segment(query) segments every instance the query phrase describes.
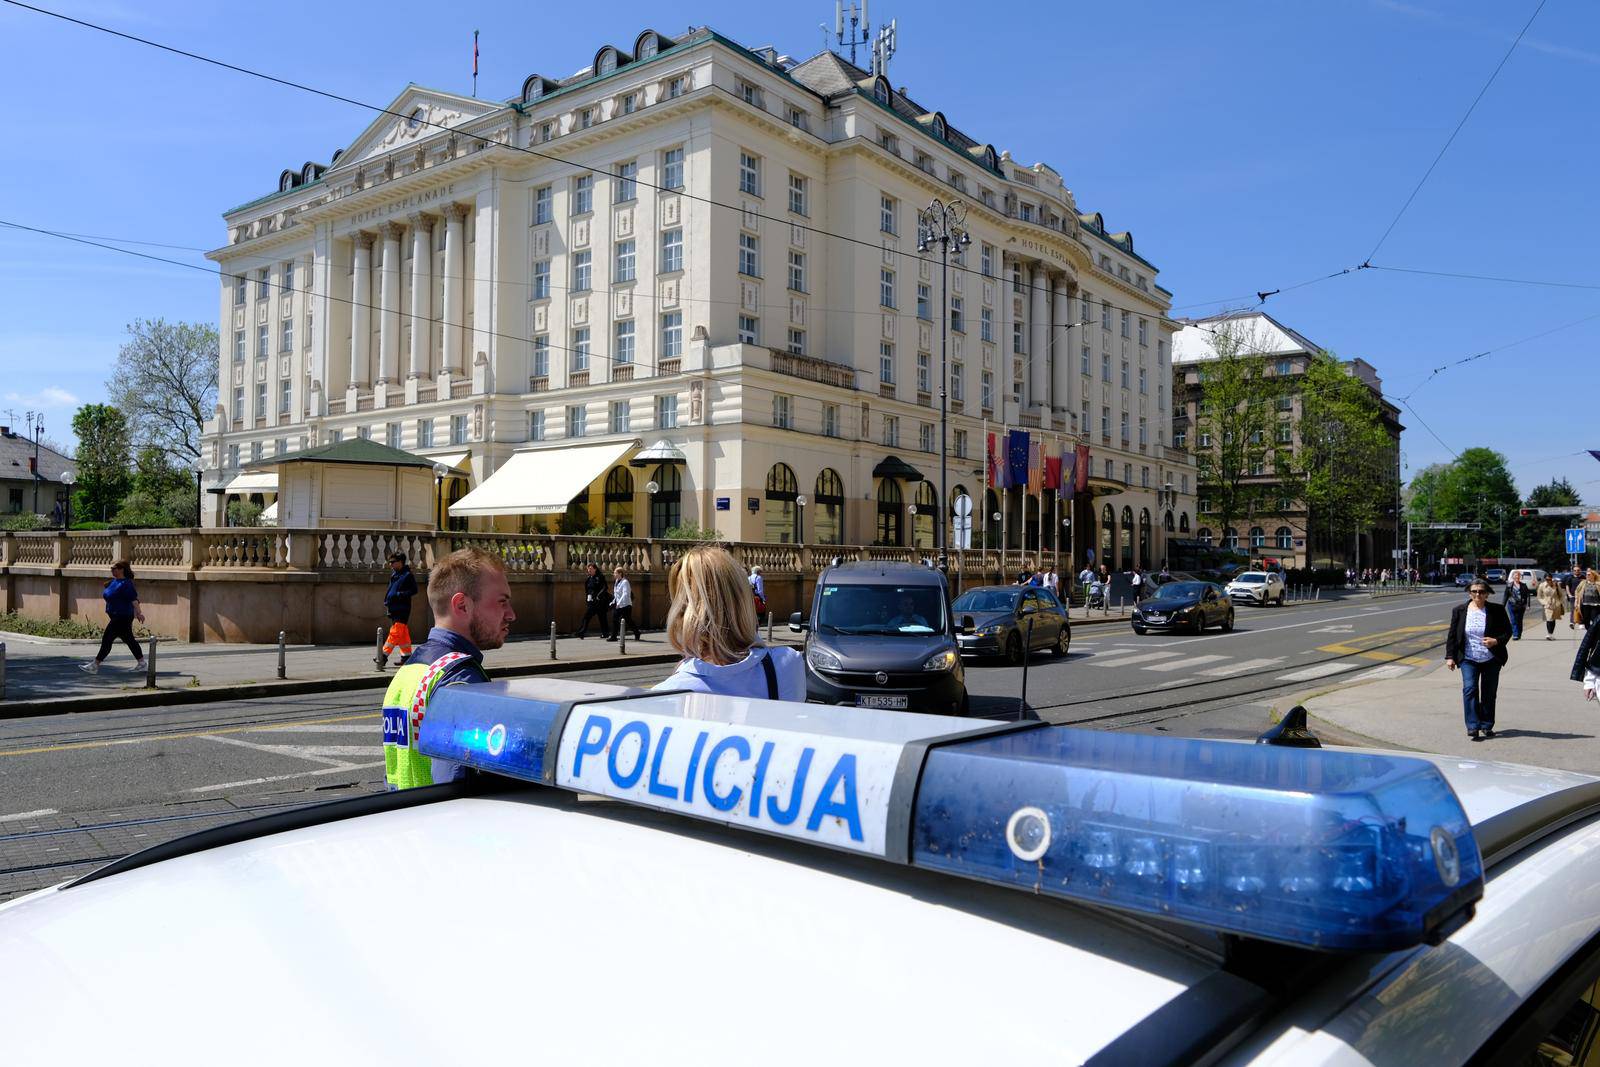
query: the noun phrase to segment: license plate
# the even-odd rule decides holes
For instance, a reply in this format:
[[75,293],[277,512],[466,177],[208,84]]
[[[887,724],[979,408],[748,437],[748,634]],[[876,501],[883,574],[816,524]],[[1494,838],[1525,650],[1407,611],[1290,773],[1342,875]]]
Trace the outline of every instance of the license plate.
[[1165,616],[1158,613],[1153,613],[1145,616],[1147,622],[1158,623],[1165,621]]
[[856,706],[866,708],[889,709],[907,709],[909,705],[909,696],[902,694],[858,694],[856,701]]

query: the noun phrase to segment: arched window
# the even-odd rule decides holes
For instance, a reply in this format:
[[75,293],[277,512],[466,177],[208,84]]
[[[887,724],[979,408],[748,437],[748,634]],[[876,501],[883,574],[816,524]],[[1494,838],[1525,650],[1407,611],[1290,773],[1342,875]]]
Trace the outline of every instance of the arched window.
[[1249,532],[1249,543],[1251,548],[1256,549],[1264,547],[1266,539],[1264,528],[1257,526],[1251,528]]
[[468,520],[463,516],[451,516],[448,509],[467,495],[468,489],[468,480],[459,476],[446,479],[444,486],[443,517],[443,528],[459,532],[466,532]]
[[765,501],[765,540],[769,542],[786,543],[799,543],[797,498],[798,494],[798,483],[792,470],[786,463],[777,463],[769,471],[766,482]]
[[1141,509],[1138,529],[1139,542],[1138,561],[1141,566],[1148,568],[1151,563],[1151,547],[1152,519],[1148,509]]
[[930,550],[934,547],[935,525],[938,519],[937,495],[928,481],[919,482],[914,497],[915,513],[912,518],[911,526],[912,534],[912,546],[921,549]]
[[932,123],[932,129],[933,135],[941,140],[946,139],[947,133],[947,125],[942,113],[935,113]]
[[1274,537],[1276,547],[1280,549],[1289,549],[1293,547],[1293,539],[1291,527],[1285,526],[1281,526],[1276,529]]
[[880,480],[877,492],[877,516],[875,544],[899,546],[903,543],[902,515],[903,498],[898,484],[893,478],[885,478]]
[[1196,533],[1197,539],[1207,545],[1211,545],[1213,541],[1213,533],[1210,528],[1202,527]]
[[888,83],[886,79],[881,76],[874,80],[873,93],[874,98],[877,102],[886,106],[890,104],[890,92]]
[[1223,536],[1221,547],[1231,549],[1238,548],[1238,537],[1236,529],[1232,527],[1227,527],[1223,532]]
[[1124,571],[1131,570],[1133,566],[1133,548],[1134,518],[1131,507],[1125,506],[1121,512],[1119,533],[1120,549],[1120,559],[1119,568]]
[[668,530],[681,525],[682,475],[676,464],[661,464],[656,467],[651,479],[658,484],[658,489],[651,497],[650,537],[663,538]]
[[1113,550],[1115,530],[1115,515],[1112,507],[1108,502],[1103,509],[1101,519],[1100,542],[1100,562],[1109,568],[1115,565]]
[[1163,528],[1166,533],[1170,534],[1175,532],[1174,514],[1170,510],[1165,512],[1163,522]]
[[1179,533],[1188,533],[1190,529],[1189,519],[1186,512],[1182,512],[1179,518]]
[[607,476],[604,489],[603,523],[608,526],[614,524],[622,529],[619,536],[634,537],[634,479],[630,470],[620,466],[613,469]]
[[843,533],[844,488],[840,477],[833,469],[824,468],[816,479],[813,504],[813,541],[819,544],[843,544]]

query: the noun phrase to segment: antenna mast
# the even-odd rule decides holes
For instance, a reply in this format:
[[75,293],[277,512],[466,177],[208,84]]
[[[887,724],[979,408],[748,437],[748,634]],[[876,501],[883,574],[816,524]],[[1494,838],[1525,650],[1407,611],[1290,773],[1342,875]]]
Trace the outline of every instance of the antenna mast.
[[845,30],[846,12],[844,0],[836,0],[836,16],[834,33],[840,52],[848,41],[851,64],[857,65],[857,45],[867,45],[871,39],[868,5],[868,0],[850,0],[848,14],[849,30],[847,35]]
[[873,67],[871,72],[876,76],[887,77],[888,64],[897,49],[897,20],[892,19],[888,26],[880,28],[872,46]]

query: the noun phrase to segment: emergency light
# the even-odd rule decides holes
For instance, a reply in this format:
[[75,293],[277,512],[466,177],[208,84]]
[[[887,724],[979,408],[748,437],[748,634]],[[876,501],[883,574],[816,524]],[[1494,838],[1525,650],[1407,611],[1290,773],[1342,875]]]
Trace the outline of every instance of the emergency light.
[[615,687],[532,680],[445,687],[433,694],[421,726],[418,751],[493,773],[620,800],[1041,894],[1309,948],[1383,952],[1437,940],[1467,921],[1483,889],[1482,861],[1467,816],[1439,770],[1425,761],[1407,757],[1170,738],[688,693],[640,693]]

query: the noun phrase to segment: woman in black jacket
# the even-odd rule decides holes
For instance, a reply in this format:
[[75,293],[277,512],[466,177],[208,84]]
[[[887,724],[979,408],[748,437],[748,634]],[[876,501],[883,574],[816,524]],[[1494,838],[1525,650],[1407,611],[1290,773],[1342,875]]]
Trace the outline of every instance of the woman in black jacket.
[[585,591],[585,613],[577,636],[581,639],[586,637],[589,622],[593,618],[597,618],[602,636],[608,639],[612,637],[609,616],[612,595],[608,583],[600,574],[596,564],[591,563],[586,566]]
[[1508,659],[1506,644],[1512,633],[1511,621],[1504,606],[1490,602],[1490,587],[1481,579],[1475,579],[1469,587],[1469,601],[1456,607],[1452,614],[1446,641],[1446,665],[1453,671],[1459,668],[1462,674],[1463,705],[1466,729],[1472,742],[1494,737],[1497,688],[1500,671]]

